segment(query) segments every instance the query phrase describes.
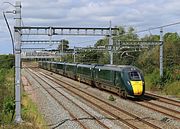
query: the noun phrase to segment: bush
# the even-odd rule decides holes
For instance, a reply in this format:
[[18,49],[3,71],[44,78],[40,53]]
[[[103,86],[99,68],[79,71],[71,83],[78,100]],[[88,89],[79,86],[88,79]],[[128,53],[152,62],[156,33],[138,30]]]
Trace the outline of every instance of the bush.
[[13,99],[14,98],[6,97],[4,100],[3,107],[3,112],[6,114],[15,112],[14,111],[14,109],[15,103]]
[[113,95],[110,95],[109,98],[110,101],[115,101],[116,99],[116,97],[115,99]]
[[180,97],[180,82],[179,81],[175,81],[175,82],[168,84],[164,87],[164,90],[166,94],[171,95],[175,95],[179,97]]
[[14,72],[12,68],[14,64],[14,56],[12,55],[0,55],[0,119],[1,123],[9,123],[11,120],[14,109],[13,92],[14,94],[13,86],[12,86],[14,82],[13,81],[13,74]]
[[152,84],[152,85],[156,86],[160,84],[160,80],[159,71],[158,70],[154,70],[152,74],[150,74],[150,80]]
[[180,75],[176,75],[176,80],[179,81],[180,81]]
[[164,70],[163,77],[161,78],[159,74],[160,74],[158,69],[155,69],[152,73],[145,76],[146,85],[147,89],[152,90],[156,90],[160,89],[162,90],[165,86],[166,85],[169,83],[172,83],[175,79],[173,77],[173,72],[171,70],[165,69]]
[[14,66],[14,56],[12,55],[0,55],[0,68],[10,69],[11,68]]

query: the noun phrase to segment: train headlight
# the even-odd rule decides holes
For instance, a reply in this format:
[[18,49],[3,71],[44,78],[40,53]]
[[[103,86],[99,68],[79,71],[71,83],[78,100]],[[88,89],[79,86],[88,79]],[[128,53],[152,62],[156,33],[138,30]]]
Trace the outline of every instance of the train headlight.
[[131,84],[128,80],[127,83],[128,85],[132,85]]

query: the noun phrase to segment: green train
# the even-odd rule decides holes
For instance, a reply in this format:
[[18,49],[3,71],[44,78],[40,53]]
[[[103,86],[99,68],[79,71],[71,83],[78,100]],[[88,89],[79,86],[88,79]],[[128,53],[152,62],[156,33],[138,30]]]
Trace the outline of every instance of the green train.
[[115,93],[122,97],[127,98],[128,96],[133,97],[141,97],[144,95],[145,89],[145,83],[143,75],[141,71],[136,67],[128,65],[108,65],[82,64],[57,62],[43,61],[39,63],[39,67],[48,70],[62,75],[88,84],[94,87],[101,89],[107,90]]

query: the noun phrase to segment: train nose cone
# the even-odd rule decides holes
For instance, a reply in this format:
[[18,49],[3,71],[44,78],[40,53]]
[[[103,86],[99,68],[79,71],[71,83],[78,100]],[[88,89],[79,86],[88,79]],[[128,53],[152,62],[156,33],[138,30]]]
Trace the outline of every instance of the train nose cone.
[[131,83],[131,87],[132,85],[134,95],[142,95],[143,89],[143,85],[142,81],[130,81]]

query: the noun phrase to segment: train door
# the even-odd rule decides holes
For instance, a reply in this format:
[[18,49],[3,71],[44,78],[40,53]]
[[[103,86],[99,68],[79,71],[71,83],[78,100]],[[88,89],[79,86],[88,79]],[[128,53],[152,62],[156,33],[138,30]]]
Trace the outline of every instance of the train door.
[[116,71],[115,78],[115,86],[116,86],[118,90],[117,94],[118,92],[118,95],[126,99],[127,97],[127,93],[124,85],[123,84],[123,80],[122,79],[123,77],[121,72],[120,71]]
[[115,71],[115,86],[118,87],[122,87],[121,84],[121,76],[119,71]]

